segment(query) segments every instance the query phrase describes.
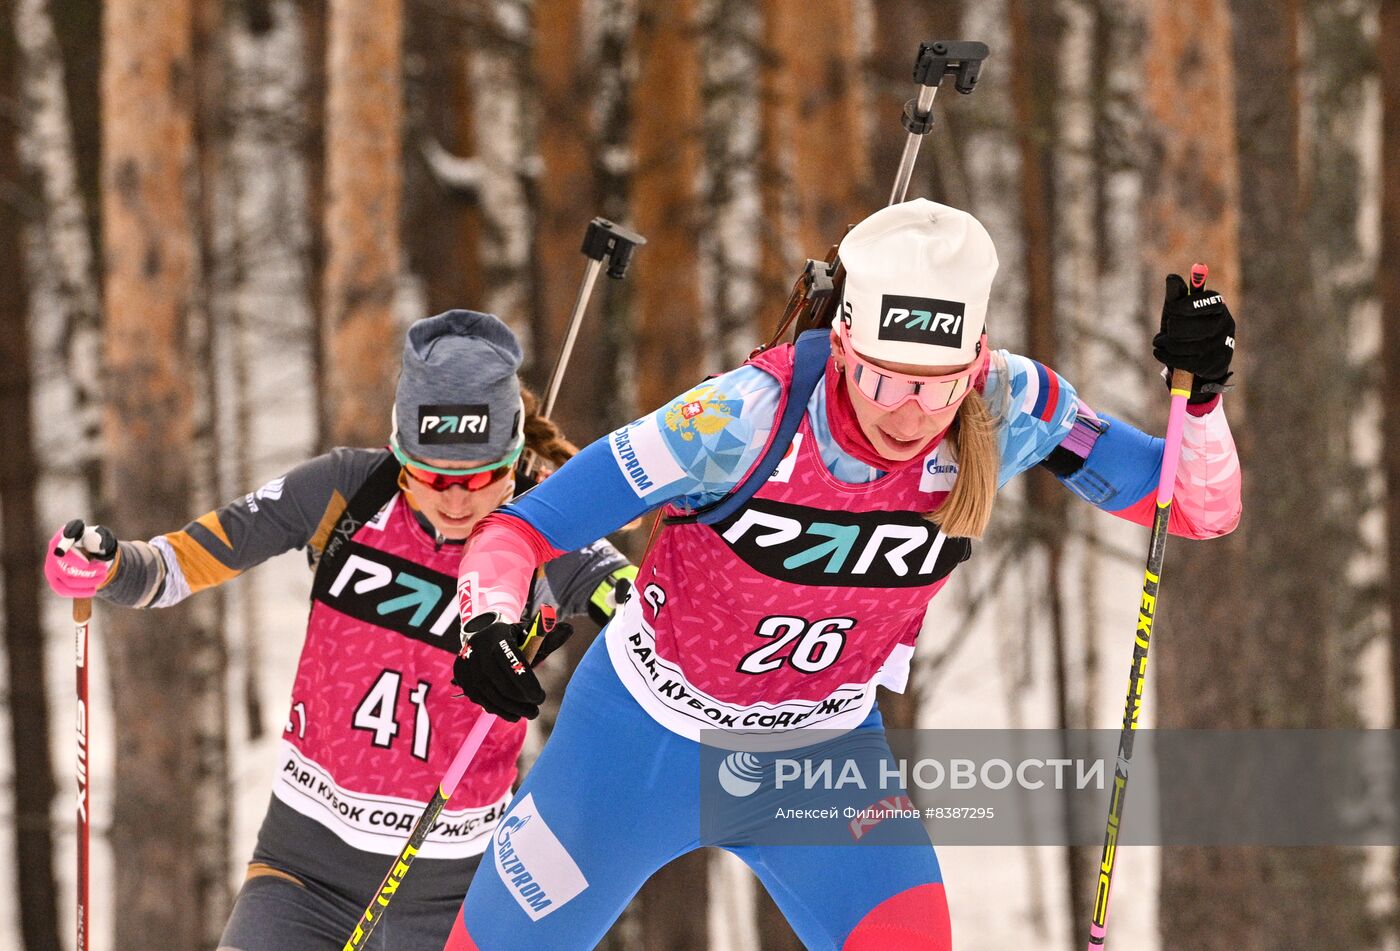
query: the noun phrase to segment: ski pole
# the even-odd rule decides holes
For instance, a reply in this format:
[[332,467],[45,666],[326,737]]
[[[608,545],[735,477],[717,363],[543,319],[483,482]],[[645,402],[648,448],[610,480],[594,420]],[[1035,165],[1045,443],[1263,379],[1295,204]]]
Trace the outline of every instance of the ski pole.
[[[371,902],[364,911],[342,951],[361,951],[382,918],[428,835],[498,717],[484,711],[472,726],[453,759],[437,790],[418,819],[405,845],[394,861]],[[539,647],[538,639],[553,629],[556,618],[553,607],[546,607],[536,614],[528,634],[520,647],[526,661],[532,660]]]
[[[1106,923],[1109,895],[1115,863],[1117,840],[1124,807],[1129,771],[1145,684],[1147,658],[1156,610],[1176,474],[1179,463],[1187,401],[1192,389],[1192,373],[1173,369],[1170,384],[1170,410],[1142,593],[1136,631],[1122,728],[1119,743],[1088,943],[1088,951],[1101,951],[1106,945]],[[1192,293],[1202,290],[1208,273],[1207,265],[1199,263],[1192,266],[1190,285]]]
[[407,842],[391,866],[376,894],[362,915],[342,951],[358,951],[363,948],[379,922],[419,851],[465,771],[472,761],[497,717],[484,711],[472,727],[435,793],[415,825]]
[[[76,916],[76,951],[86,951],[90,941],[90,793],[89,770],[90,757],[88,708],[89,702],[88,654],[90,621],[92,614],[91,598],[74,598],[72,608],[72,616],[75,626],[75,665],[77,754],[75,768],[78,795],[76,805],[76,871],[75,894]],[[99,552],[103,543],[97,530],[76,519],[67,524],[54,551],[55,556],[61,557],[81,542],[85,551]]]
[[90,794],[89,771],[90,756],[88,718],[88,672],[87,661],[90,621],[92,610],[90,598],[78,598],[73,601],[72,614],[75,623],[76,720],[77,755],[76,764],[77,796],[76,813],[77,821],[76,940],[75,951],[86,951],[89,941]]

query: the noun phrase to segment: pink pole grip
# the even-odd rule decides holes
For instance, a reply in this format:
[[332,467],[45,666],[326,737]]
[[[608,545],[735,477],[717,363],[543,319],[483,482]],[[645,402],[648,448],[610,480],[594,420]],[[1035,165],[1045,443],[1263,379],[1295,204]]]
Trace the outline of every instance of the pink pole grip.
[[1180,449],[1182,442],[1187,403],[1187,398],[1183,395],[1173,395],[1171,399],[1162,466],[1157,495],[1158,505],[1167,505],[1172,501],[1176,475],[1180,459]]
[[454,758],[442,782],[441,787],[444,798],[450,798],[464,773],[474,758],[490,729],[498,719],[495,715],[483,711],[481,715],[471,728],[466,738]]

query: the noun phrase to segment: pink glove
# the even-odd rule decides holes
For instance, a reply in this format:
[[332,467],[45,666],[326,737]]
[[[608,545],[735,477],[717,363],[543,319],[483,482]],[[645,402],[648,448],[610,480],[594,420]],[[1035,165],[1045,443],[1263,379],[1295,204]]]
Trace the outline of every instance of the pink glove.
[[99,526],[87,526],[80,520],[74,519],[54,535],[47,550],[44,567],[45,576],[52,590],[64,598],[91,598],[106,580],[117,550],[116,538],[108,530]]

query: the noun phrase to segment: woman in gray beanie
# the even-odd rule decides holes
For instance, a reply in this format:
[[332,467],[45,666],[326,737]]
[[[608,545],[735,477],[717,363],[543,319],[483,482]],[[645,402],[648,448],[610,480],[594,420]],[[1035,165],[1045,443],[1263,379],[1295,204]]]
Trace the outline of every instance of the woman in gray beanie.
[[[509,328],[492,315],[456,309],[415,323],[408,330],[387,449],[336,448],[175,531],[147,541],[118,541],[110,531],[75,520],[57,534],[82,539],[64,556],[50,547],[45,571],[56,593],[134,607],[167,607],[292,548],[306,549],[313,576],[310,613],[270,802],[245,882],[221,940],[220,951],[339,951],[481,709],[454,697],[450,666],[461,645],[455,581],[462,543],[478,521],[516,493],[515,464],[527,449],[557,467],[576,451],[550,420],[534,415],[535,398],[517,380],[522,350]],[[495,725],[435,826],[370,945],[376,948],[442,947],[469,881],[511,793],[526,725],[518,721]],[[615,603],[615,589],[636,573],[606,540],[564,555],[546,566],[531,605],[554,604],[562,616],[589,611],[605,621]],[[568,635],[563,623],[537,656],[537,662]]]

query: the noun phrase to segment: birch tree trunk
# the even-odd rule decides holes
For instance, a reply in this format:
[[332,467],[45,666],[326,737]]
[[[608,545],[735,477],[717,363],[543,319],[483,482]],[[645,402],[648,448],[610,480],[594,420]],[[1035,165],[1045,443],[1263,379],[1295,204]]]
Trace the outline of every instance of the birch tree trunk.
[[306,111],[302,146],[306,170],[306,218],[309,223],[304,257],[307,294],[311,308],[311,364],[315,402],[315,450],[320,454],[333,446],[329,376],[329,324],[327,318],[326,272],[327,168],[326,116],[329,85],[327,76],[328,8],[330,0],[300,0],[299,6],[305,66],[303,95]]
[[736,367],[760,341],[759,326],[763,317],[756,313],[761,240],[764,225],[759,191],[761,93],[760,82],[763,17],[758,6],[741,0],[704,0],[700,7],[702,142],[703,151],[700,244],[702,303],[706,316],[706,336],[714,340],[713,352],[722,368]]
[[[1063,25],[1055,4],[1010,0],[1008,11],[1012,44],[1012,96],[1016,114],[1020,175],[1020,204],[1024,250],[1023,263],[1026,292],[1026,343],[1029,356],[1067,373],[1060,363],[1060,316],[1057,305],[1063,298],[1056,285],[1057,249],[1063,246],[1057,227],[1060,212],[1057,199],[1058,157],[1061,147],[1059,125],[1065,114],[1056,108],[1061,89]],[[1071,677],[1064,585],[1068,516],[1065,493],[1048,471],[1038,468],[1026,475],[1026,519],[1020,530],[1044,556],[1045,574],[1041,615],[1048,621],[1053,660],[1052,677],[1056,727],[1062,730],[1072,729],[1071,694],[1078,684]],[[1085,887],[1089,870],[1087,851],[1071,847],[1064,851],[1069,921],[1076,921],[1089,906]]]
[[[585,45],[590,50],[589,71],[595,92],[590,111],[593,117],[592,177],[598,211],[611,220],[635,226],[632,202],[636,157],[632,139],[636,108],[633,96],[638,79],[637,50],[632,40],[637,21],[639,0],[588,0],[583,10],[593,28]],[[605,281],[598,290],[597,330],[593,335],[605,362],[592,373],[585,392],[598,403],[599,431],[606,431],[650,408],[639,405],[636,341],[632,331],[636,323],[636,297],[632,280]],[[640,558],[643,541],[640,532],[631,532],[622,539],[623,548],[633,558]]]
[[0,102],[9,107],[0,113],[0,259],[8,263],[0,272],[0,384],[0,490],[0,579],[3,583],[5,692],[10,734],[13,783],[14,868],[17,876],[18,930],[27,951],[56,951],[60,948],[51,809],[56,790],[51,758],[44,633],[40,615],[40,567],[44,540],[39,533],[35,482],[40,469],[33,441],[29,307],[24,248],[26,198],[32,198],[19,159],[21,109],[17,108],[20,58],[16,52],[13,0],[0,1]]
[[100,292],[93,241],[93,224],[81,181],[81,143],[95,139],[95,129],[75,129],[76,118],[86,115],[96,118],[92,103],[73,109],[64,55],[47,0],[12,0],[22,87],[24,128],[21,145],[23,160],[37,186],[35,198],[39,200],[40,219],[28,235],[33,253],[30,261],[36,300],[52,301],[64,324],[57,336],[65,368],[64,381],[69,390],[74,422],[82,438],[57,445],[57,465],[78,470],[90,500],[99,497],[101,396],[98,390],[101,337]]
[[[77,193],[83,209],[81,216],[87,227],[89,247],[99,247],[101,240],[100,154],[101,150],[100,77],[102,65],[102,5],[88,0],[46,0],[47,16],[52,24],[48,32],[56,37],[62,68],[62,80],[72,147],[72,163],[76,171]],[[96,284],[100,295],[100,282],[94,272],[92,283]],[[41,34],[32,34],[35,39],[41,38]]]
[[401,187],[401,68],[402,0],[365,3],[354,0],[332,0],[329,5],[325,142],[326,201],[323,239],[326,252],[324,283],[326,377],[331,442],[337,445],[375,445],[387,438],[401,343],[394,312],[400,256],[399,215]]
[[471,125],[482,132],[476,138],[475,154],[481,169],[478,197],[481,214],[481,233],[478,241],[483,309],[500,316],[520,334],[527,349],[531,349],[528,315],[532,296],[530,263],[531,243],[535,220],[525,184],[535,171],[526,127],[528,98],[533,79],[529,76],[530,0],[489,0],[486,11],[491,41],[475,43],[466,63],[471,87],[476,92],[471,101]]
[[[108,507],[112,524],[123,537],[146,538],[183,523],[189,516],[192,483],[188,451],[193,442],[192,394],[185,337],[194,301],[196,239],[189,198],[194,178],[195,69],[191,57],[193,26],[190,4],[165,0],[136,0],[106,7],[104,22],[103,105],[103,214],[106,304]],[[159,617],[136,611],[109,612],[105,620],[118,739],[112,842],[116,856],[114,888],[123,910],[116,923],[118,947],[200,947],[207,909],[191,897],[201,893],[191,852],[201,845],[192,794],[184,780],[198,769],[197,703],[190,645],[194,625],[188,609],[174,608]]]

